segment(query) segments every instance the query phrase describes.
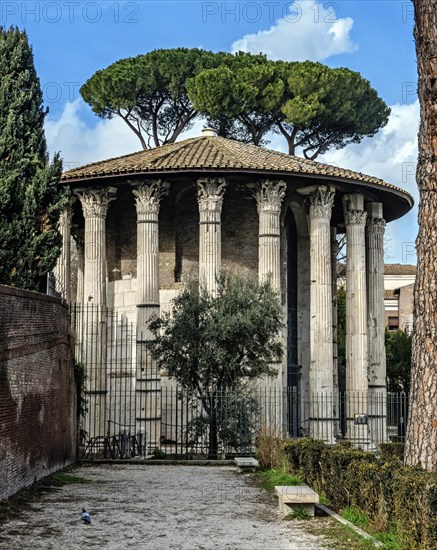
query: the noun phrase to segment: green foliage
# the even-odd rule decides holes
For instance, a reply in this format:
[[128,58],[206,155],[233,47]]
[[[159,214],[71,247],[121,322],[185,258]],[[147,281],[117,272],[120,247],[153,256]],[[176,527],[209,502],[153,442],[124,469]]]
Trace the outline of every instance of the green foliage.
[[121,117],[139,139],[144,150],[150,147],[174,142],[182,131],[190,128],[197,114],[188,98],[186,90],[186,81],[197,74],[203,69],[211,66],[219,61],[219,54],[197,49],[178,48],[156,50],[144,55],[120,60],[106,68],[98,71],[81,87],[80,92],[83,98],[97,115],[103,118],[111,118],[115,115]]
[[152,452],[152,455],[154,459],[165,459],[167,458],[167,454],[164,451],[157,447],[156,446]]
[[344,68],[333,69],[319,63],[307,62],[294,62],[290,63],[268,61],[264,55],[253,56],[241,52],[234,57],[225,58],[221,67],[203,71],[187,82],[188,94],[194,105],[222,135],[259,145],[263,143],[263,138],[267,132],[274,131],[283,135],[287,141],[290,154],[296,154],[299,149],[306,158],[314,159],[332,147],[341,148],[350,143],[359,143],[363,138],[372,136],[387,123],[390,110],[372,87],[360,74]]
[[387,390],[394,392],[404,392],[408,394],[410,390],[412,343],[412,336],[401,330],[390,331],[386,329],[385,334],[386,357],[387,367]]
[[273,491],[276,486],[290,486],[301,485],[302,481],[299,476],[290,474],[281,470],[272,469],[268,469],[257,473],[260,480],[260,485],[265,489]]
[[187,82],[188,94],[195,108],[202,114],[207,117],[209,123],[217,129],[219,135],[258,145],[264,144],[263,137],[273,126],[275,115],[279,114],[285,86],[283,78],[278,65],[269,61],[262,55],[255,56],[241,52],[235,56],[224,57],[219,67],[205,70]]
[[221,391],[227,388],[235,388],[244,380],[255,379],[263,375],[275,375],[275,369],[270,365],[282,359],[282,347],[277,335],[282,327],[282,312],[278,297],[269,283],[258,284],[256,281],[237,276],[222,276],[218,282],[218,289],[215,297],[203,287],[192,281],[172,302],[172,312],[153,320],[149,326],[154,338],[149,344],[150,350],[159,367],[167,370],[170,377],[175,378],[183,389],[191,391]]
[[259,414],[259,404],[256,398],[247,390],[241,389],[237,391],[209,392],[198,397],[203,403],[207,402],[207,407],[203,409],[209,412],[193,418],[187,425],[186,432],[187,439],[194,448],[208,447],[211,418],[215,418],[218,441],[226,451],[240,453],[250,451],[252,444]]
[[405,445],[404,443],[397,442],[395,443],[381,443],[379,446],[379,453],[381,461],[396,461],[403,462],[404,453]]
[[76,387],[77,413],[77,417],[83,416],[87,411],[87,401],[85,397],[85,383],[87,378],[86,371],[86,365],[76,360],[73,361],[74,371],[74,375]]
[[[259,284],[255,281],[238,276],[222,276],[219,280],[215,296],[193,281],[173,300],[171,312],[153,320],[148,326],[154,338],[149,342],[149,349],[159,368],[167,370],[170,377],[174,378],[184,390],[192,393],[202,402],[203,410],[208,420],[208,447],[211,458],[217,458],[219,439],[227,441],[231,447],[238,449],[245,444],[246,438],[253,436],[254,402],[250,397],[243,395],[246,381],[265,375],[272,376],[277,372],[271,365],[280,361],[282,357],[282,346],[278,337],[282,324],[282,311],[279,298],[269,282]],[[206,436],[205,421],[200,418],[188,426],[195,440]],[[234,403],[223,401],[223,393],[229,389],[238,392]]]
[[364,529],[369,525],[369,519],[366,515],[361,509],[354,507],[347,507],[342,510],[342,516],[349,521],[355,525]]
[[330,68],[322,64],[307,61],[302,63],[290,63],[285,72],[286,84],[284,101],[282,107],[282,117],[277,120],[278,129],[287,138],[290,153],[295,154],[296,148],[302,148],[305,157],[313,159],[333,147],[340,149],[350,143],[358,143],[365,137],[371,137],[383,126],[387,123],[390,110],[367,80],[358,73],[345,68]]
[[389,532],[392,543],[387,542],[387,547],[396,548],[400,542],[403,548],[417,548],[432,549],[437,545],[437,475],[415,467],[402,467],[398,461],[377,461],[372,453],[357,451],[337,445],[333,447],[327,446],[321,442],[307,439],[287,441],[284,445],[288,460],[288,467],[291,472],[300,475],[304,482],[320,493],[324,493],[332,506],[339,509],[352,508],[355,521],[366,518],[371,528]]
[[81,88],[82,97],[100,117],[120,116],[140,140],[143,148],[174,142],[181,132],[189,128],[199,112],[214,126],[220,135],[259,145],[266,144],[264,137],[270,130],[282,134],[287,142],[290,155],[300,150],[306,158],[315,158],[332,147],[341,148],[350,143],[359,143],[363,138],[372,136],[388,122],[389,109],[366,80],[360,74],[344,68],[333,69],[319,63],[271,61],[261,54],[256,55],[240,52],[235,55],[221,52],[215,53],[198,49],[177,48],[155,51],[132,58],[123,59],[95,73]]
[[61,212],[67,200],[67,192],[57,185],[62,172],[62,164],[57,154],[50,164],[43,127],[47,112],[44,108],[40,83],[34,67],[32,51],[26,33],[14,28],[6,30],[0,27],[0,244],[0,283],[33,290],[40,290],[46,273],[52,270],[59,254],[61,238],[56,226]]

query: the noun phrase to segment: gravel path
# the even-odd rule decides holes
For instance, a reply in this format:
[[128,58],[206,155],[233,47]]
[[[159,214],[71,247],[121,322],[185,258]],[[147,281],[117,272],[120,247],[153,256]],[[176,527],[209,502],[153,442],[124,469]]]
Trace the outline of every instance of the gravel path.
[[[305,522],[291,521],[281,522],[276,504],[267,493],[257,488],[243,475],[236,474],[234,468],[224,467],[180,466],[101,465],[81,467],[76,473],[92,483],[68,485],[42,496],[40,501],[22,512],[18,518],[3,525],[0,534],[0,548],[11,550],[79,549],[120,550],[131,548],[158,550],[195,550],[199,549],[236,550],[317,550],[323,548],[321,539],[305,532]],[[82,506],[92,514],[92,524],[88,526],[79,521]]]

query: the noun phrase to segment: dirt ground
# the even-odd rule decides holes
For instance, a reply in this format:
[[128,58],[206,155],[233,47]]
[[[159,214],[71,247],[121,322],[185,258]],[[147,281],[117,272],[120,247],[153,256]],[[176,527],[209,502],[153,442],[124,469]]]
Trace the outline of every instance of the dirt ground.
[[[11,550],[80,549],[119,550],[131,548],[161,550],[231,549],[236,550],[280,550],[284,549],[315,550],[324,548],[322,538],[306,533],[305,522],[280,520],[277,503],[268,493],[257,488],[245,475],[237,474],[232,467],[112,465],[94,465],[80,467],[74,474],[86,478],[91,483],[66,485],[43,495],[20,513],[19,517],[2,525],[0,536],[0,548]],[[85,525],[80,518],[82,507],[91,512],[92,525]]]

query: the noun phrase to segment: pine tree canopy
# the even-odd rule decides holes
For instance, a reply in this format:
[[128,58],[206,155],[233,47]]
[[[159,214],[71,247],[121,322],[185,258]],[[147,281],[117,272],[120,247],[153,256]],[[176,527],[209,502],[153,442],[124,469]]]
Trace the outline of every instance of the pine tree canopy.
[[201,116],[222,136],[258,145],[265,145],[268,132],[280,134],[286,139],[289,154],[301,154],[310,160],[332,148],[341,148],[350,143],[358,143],[365,137],[371,137],[387,123],[390,110],[367,80],[358,73],[345,68],[330,68],[320,63],[272,61],[262,54],[210,52],[198,49],[178,48],[154,51],[134,58],[123,59],[93,74],[80,90],[83,97],[97,115],[106,118],[117,116],[122,118],[139,139],[144,149],[174,142],[183,131],[189,129],[196,117]]
[[0,283],[38,291],[45,274],[53,268],[60,251],[61,238],[56,226],[61,211],[67,200],[67,191],[60,188],[58,182],[62,172],[62,164],[58,154],[54,156],[53,163],[49,160],[43,126],[47,112],[44,108],[40,83],[35,70],[32,51],[26,33],[14,27],[7,29],[0,27]]

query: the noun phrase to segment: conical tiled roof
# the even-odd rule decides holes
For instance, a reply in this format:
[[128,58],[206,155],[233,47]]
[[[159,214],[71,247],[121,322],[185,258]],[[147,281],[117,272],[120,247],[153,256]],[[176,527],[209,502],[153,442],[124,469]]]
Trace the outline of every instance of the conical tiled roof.
[[398,217],[409,210],[413,204],[413,199],[406,191],[381,179],[335,166],[317,162],[229,139],[208,135],[203,135],[159,147],[78,167],[64,173],[61,182],[84,186],[101,183],[105,180],[145,175],[156,177],[163,177],[172,174],[195,173],[228,175],[235,174],[242,175],[246,173],[262,177],[287,178],[293,176],[298,176],[318,180],[322,179],[328,182],[350,185],[358,184],[387,192],[392,191],[397,197],[399,209],[394,217]]

